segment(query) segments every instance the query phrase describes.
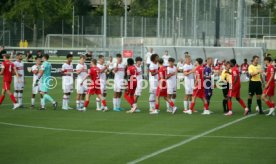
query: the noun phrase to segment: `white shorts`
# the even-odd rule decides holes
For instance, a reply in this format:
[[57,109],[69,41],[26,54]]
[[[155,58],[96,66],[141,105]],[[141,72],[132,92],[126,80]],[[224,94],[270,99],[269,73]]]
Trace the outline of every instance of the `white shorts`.
[[185,80],[185,94],[188,95],[192,95],[193,94],[194,86],[194,79],[188,79],[190,80]]
[[166,83],[168,84],[167,89],[167,94],[172,95],[172,94],[176,94],[176,84],[174,84]]
[[125,88],[124,85],[124,80],[118,80],[116,81],[115,79],[114,84],[114,92],[123,92],[124,88]]
[[141,96],[142,90],[143,81],[142,80],[137,82],[137,86],[135,92],[136,97],[137,96]]
[[73,80],[68,80],[70,79],[66,80],[62,80],[62,85],[63,93],[71,93],[73,90]]
[[87,90],[87,86],[86,88],[87,84],[86,82],[84,82],[83,85],[81,85],[82,79],[77,79],[76,86],[77,95],[78,94],[86,94]]
[[22,91],[24,88],[24,78],[20,78],[20,82],[18,82],[18,81],[15,77],[14,80],[14,90],[17,90]]

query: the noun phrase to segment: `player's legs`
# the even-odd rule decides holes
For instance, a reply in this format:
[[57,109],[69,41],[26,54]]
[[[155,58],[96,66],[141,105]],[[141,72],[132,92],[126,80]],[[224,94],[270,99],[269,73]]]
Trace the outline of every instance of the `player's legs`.
[[6,90],[2,89],[0,100],[0,105],[1,105],[5,98],[5,94]]
[[103,94],[97,94],[97,98],[101,100],[101,104],[103,105],[103,111],[107,111],[109,109],[107,107],[105,98],[101,95]]
[[70,92],[66,92],[68,93],[64,93],[63,97],[63,101],[62,108],[64,110],[68,110],[69,108],[68,109],[69,105],[68,102],[69,100]]
[[273,111],[274,107],[274,103],[271,97],[268,97],[268,94],[267,96],[264,92],[262,95],[262,99],[270,109],[271,110],[272,109]]
[[89,104],[90,96],[92,96],[88,93],[87,92],[85,99],[84,106],[82,110],[85,111]]
[[212,113],[209,111],[209,106],[207,101],[205,97],[201,98],[201,99],[204,104],[204,110],[202,114],[204,115],[208,115]]

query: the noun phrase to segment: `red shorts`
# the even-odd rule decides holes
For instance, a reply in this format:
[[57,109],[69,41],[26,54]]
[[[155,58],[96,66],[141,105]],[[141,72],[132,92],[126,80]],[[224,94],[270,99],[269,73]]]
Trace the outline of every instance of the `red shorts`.
[[193,95],[191,96],[199,98],[204,98],[205,96],[204,88],[200,89],[194,89],[193,91]]
[[163,83],[159,83],[156,91],[156,96],[161,97],[167,97],[167,85],[166,81],[161,82]]
[[233,90],[231,88],[228,92],[228,97],[231,97],[240,98],[240,90]]
[[134,95],[137,87],[137,81],[131,81],[133,82],[128,82],[128,86],[126,92],[128,95]]
[[268,88],[264,89],[263,94],[264,94],[270,97],[274,96],[275,89],[275,85],[269,85]]
[[101,94],[101,90],[100,86],[90,86],[88,90],[87,89],[87,94],[94,95],[94,94],[99,95]]
[[3,81],[3,90],[10,90],[10,86],[12,82],[10,81]]

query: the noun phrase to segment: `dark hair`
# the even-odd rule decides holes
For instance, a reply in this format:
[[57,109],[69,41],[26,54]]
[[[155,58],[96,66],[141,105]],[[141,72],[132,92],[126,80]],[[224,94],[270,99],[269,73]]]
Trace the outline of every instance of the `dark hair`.
[[91,61],[95,66],[97,64],[97,60],[96,59],[92,59]]
[[49,59],[49,55],[47,54],[45,54],[42,56],[48,60]]
[[86,59],[86,56],[84,55],[80,55],[80,60],[81,58]]
[[138,61],[142,61],[144,60],[140,57],[136,57],[135,61],[137,62]]
[[259,58],[259,56],[254,55],[252,59],[253,62],[256,58]]
[[69,59],[67,58],[72,58],[74,56],[71,54],[67,54],[66,58]]
[[174,64],[175,60],[174,58],[170,58],[169,57],[168,62],[173,62]]
[[118,58],[122,58],[122,55],[118,53],[119,54],[116,54],[117,59]]
[[225,63],[226,65],[230,64],[231,65],[230,61],[228,61]]
[[201,58],[197,58],[196,61],[199,62],[197,63],[201,65],[203,63],[203,59]]
[[265,57],[264,60],[265,61],[271,62],[272,60],[272,58],[270,57]]
[[230,62],[231,66],[235,66],[237,62],[236,63],[236,59],[231,59]]
[[247,59],[244,59],[244,61],[247,61]]
[[105,57],[103,55],[99,55],[98,58],[100,59]]
[[17,53],[16,56],[24,55],[22,53]]
[[188,52],[183,53],[186,55],[190,53]]
[[10,59],[10,54],[3,54],[3,58],[5,55],[5,58]]
[[161,57],[158,61],[159,64],[163,64],[164,62],[164,61]]
[[132,58],[128,58],[127,60],[127,64],[130,66],[134,65],[134,60]]
[[270,57],[271,57],[271,54],[269,53],[265,56]]
[[153,63],[158,56],[159,58],[158,54],[152,54],[150,60],[151,58],[151,60]]
[[41,59],[41,58],[37,56],[36,55],[35,60],[40,59]]

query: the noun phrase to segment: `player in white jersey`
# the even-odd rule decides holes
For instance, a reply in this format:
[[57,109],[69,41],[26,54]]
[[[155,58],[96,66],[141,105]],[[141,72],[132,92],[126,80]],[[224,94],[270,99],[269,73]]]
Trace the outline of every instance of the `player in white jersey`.
[[67,58],[66,62],[62,65],[62,70],[61,68],[62,74],[62,87],[64,95],[63,96],[63,100],[62,109],[65,110],[71,109],[73,108],[69,107],[69,101],[71,93],[73,90],[73,63],[72,65],[73,55],[71,54],[69,54],[65,57]]
[[123,109],[119,106],[121,106],[121,100],[122,92],[125,87],[125,81],[124,79],[126,70],[126,66],[123,62],[122,60],[122,56],[121,54],[118,54],[116,55],[117,61],[118,62],[114,64],[113,69],[115,75],[114,76],[114,91],[113,106],[113,110],[116,111],[120,111]]
[[[178,71],[175,65],[174,66],[175,59],[173,58],[169,58],[168,60],[168,64],[169,64],[167,68],[167,92],[169,99],[170,99],[175,103],[176,96],[177,82],[177,75]],[[172,108],[171,108],[169,103],[167,101],[167,110],[168,112],[172,112]]]
[[168,61],[170,57],[167,50],[166,49],[164,56],[163,54],[162,58],[164,62],[163,66],[167,67],[168,65],[169,67],[169,61]]
[[16,62],[15,60],[14,65],[18,73],[19,77],[15,76],[14,77],[14,95],[18,103],[21,107],[23,107],[23,103],[22,105],[23,100],[23,96],[24,82],[24,65],[22,61],[23,59],[23,55],[22,53],[18,53],[16,56]]
[[183,69],[185,63],[184,62],[183,58],[180,58],[178,64],[177,62],[177,66],[176,66],[178,70],[177,78],[181,81],[183,81],[184,80]]
[[149,50],[145,55],[145,62],[147,66],[147,72],[148,70],[147,74],[149,78],[149,67],[151,63],[151,57],[153,53],[153,48],[149,48]]
[[77,96],[76,105],[77,110],[81,110],[83,108],[85,96],[87,89],[87,85],[86,81],[84,85],[81,85],[82,80],[87,76],[88,72],[87,65],[85,64],[86,58],[84,55],[81,55],[80,58],[80,60],[76,67],[77,80],[76,83]]
[[184,111],[188,109],[191,103],[192,96],[194,87],[194,67],[192,63],[191,62],[191,58],[189,54],[190,53],[185,53],[185,63],[183,67],[184,79],[185,89],[184,106]]
[[[38,79],[38,75],[41,65],[41,58],[35,57],[36,64],[32,66],[31,70],[33,74],[33,78],[32,91],[31,108],[33,109],[35,104],[35,97],[40,91],[39,89],[41,86],[40,87],[41,81],[38,82],[38,85],[36,85],[36,80]],[[41,104],[43,102],[42,99],[42,95],[41,98],[41,102],[40,100]]]
[[158,84],[158,64],[157,64],[159,60],[159,56],[157,54],[153,54],[151,57],[151,63],[149,67],[149,80],[150,88],[149,90],[150,94],[149,98],[150,112],[154,110],[155,110],[155,106],[156,92]]
[[[102,86],[100,86],[103,99],[105,99],[107,94],[106,91],[106,83],[107,77],[106,73],[108,68],[109,68],[109,65],[105,65],[105,59],[103,55],[99,55],[98,60],[97,66],[100,70],[100,85]],[[96,99],[96,103],[97,109],[95,110],[99,111],[103,110],[104,106],[101,104],[101,100],[97,97]]]

